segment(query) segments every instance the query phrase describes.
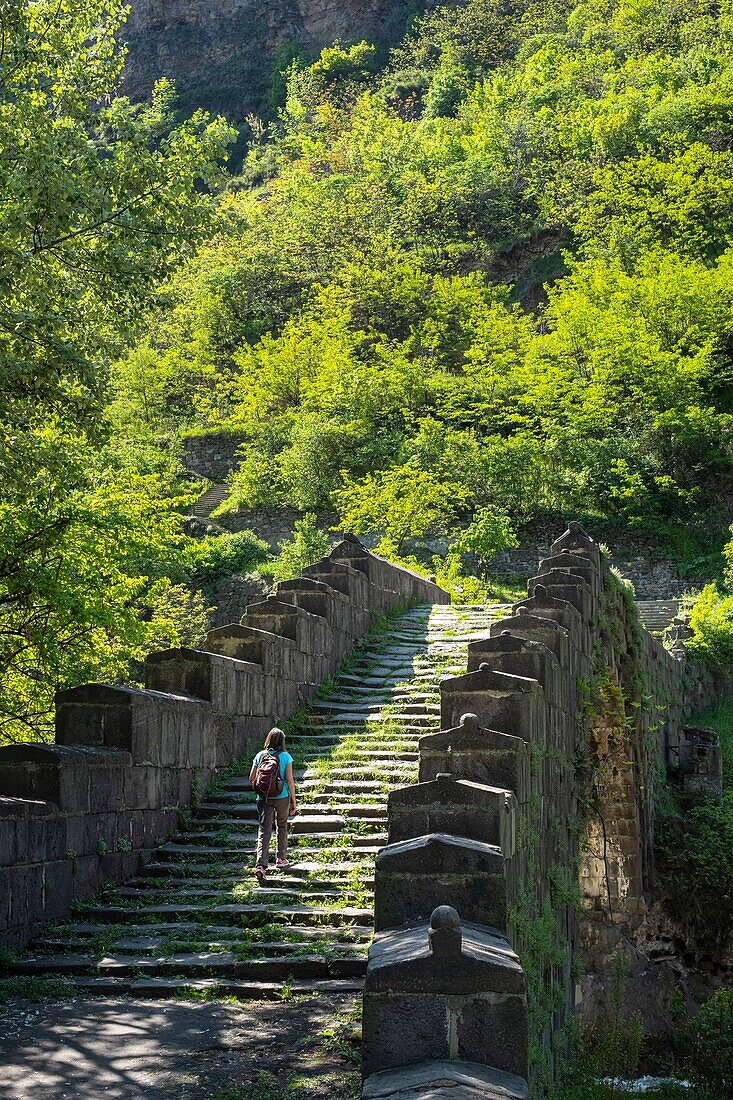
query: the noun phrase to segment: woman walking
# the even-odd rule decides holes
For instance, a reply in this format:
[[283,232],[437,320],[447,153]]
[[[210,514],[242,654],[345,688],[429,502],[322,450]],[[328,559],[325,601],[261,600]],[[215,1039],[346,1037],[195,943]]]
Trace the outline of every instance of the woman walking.
[[276,726],[268,733],[262,750],[254,757],[249,779],[251,787],[257,794],[256,804],[259,821],[255,873],[260,880],[265,877],[268,867],[270,841],[274,823],[277,822],[277,869],[288,867],[287,850],[287,829],[289,817],[295,816],[297,808],[293,771],[293,758],[285,749],[285,733]]

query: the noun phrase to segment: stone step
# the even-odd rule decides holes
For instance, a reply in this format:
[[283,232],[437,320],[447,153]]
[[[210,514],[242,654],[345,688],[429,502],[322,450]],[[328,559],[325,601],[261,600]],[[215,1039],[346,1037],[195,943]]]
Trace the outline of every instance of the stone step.
[[[439,707],[433,711],[421,709],[411,713],[394,714],[377,711],[367,714],[362,711],[356,711],[346,710],[338,712],[339,724],[351,726],[355,725],[362,727],[366,722],[392,723],[398,726],[405,724],[415,729],[432,728],[439,725]],[[332,717],[335,712],[324,712],[320,715],[314,714],[311,721],[314,725],[328,725],[328,719]]]
[[[361,722],[358,731],[360,744],[367,747],[371,746],[376,749],[395,742],[413,745],[425,731],[425,722],[415,723],[410,715],[410,720],[400,721],[393,723],[397,732],[379,727],[388,721],[388,717],[378,719],[374,728],[365,728]],[[328,722],[325,715],[322,721],[318,721],[308,732],[292,735],[288,740],[288,748],[294,755],[304,742],[309,752],[314,747],[340,744],[346,738],[354,738],[355,731],[351,723],[336,724]]]
[[[336,815],[324,815],[318,807],[304,806],[298,805],[298,815],[290,820],[289,829],[296,833],[311,832],[324,832],[336,830],[344,825],[343,819]],[[201,804],[197,812],[198,819],[204,821],[214,818],[219,819],[225,812],[230,820],[248,820],[256,823],[258,819],[255,803],[251,801],[247,803],[221,804],[214,802]]]
[[265,887],[260,887],[252,864],[234,866],[229,873],[224,870],[216,874],[202,873],[197,876],[191,865],[178,866],[178,871],[168,875],[138,876],[126,885],[115,890],[115,897],[121,896],[121,891],[135,891],[142,895],[182,892],[190,896],[198,896],[202,891],[218,896],[232,889],[237,891],[244,890],[259,898],[264,890],[269,894],[281,893],[288,890],[295,891],[302,897],[306,894],[331,895],[347,889],[356,876],[367,886],[373,877],[372,870],[360,870],[359,865],[347,872],[332,873],[330,865],[319,865],[316,869],[292,874],[290,867],[278,869],[273,860],[268,873]]
[[[317,758],[330,764],[329,772],[338,774],[340,783],[345,784],[363,782],[363,778],[377,774],[383,777],[394,776],[398,779],[403,776],[412,774],[414,771],[409,762],[396,761],[394,757],[384,754],[368,764],[353,764],[345,765],[340,761],[332,763],[327,755]],[[213,791],[207,802],[230,805],[240,803],[244,798],[253,804],[255,796],[246,779],[239,785]],[[302,789],[321,777],[322,773],[316,763],[312,766],[296,770],[294,776],[298,789]],[[412,754],[416,760],[419,754]]]
[[212,905],[182,903],[176,904],[163,903],[138,906],[112,905],[81,905],[78,910],[86,916],[93,916],[97,921],[109,924],[135,923],[148,918],[151,924],[158,918],[169,920],[201,917],[242,927],[242,921],[250,921],[254,924],[295,920],[310,921],[320,926],[371,922],[374,916],[371,909],[347,906],[331,906],[280,905],[274,907],[262,904],[231,903]]
[[113,902],[127,902],[138,901],[144,905],[168,903],[178,896],[184,901],[203,899],[220,899],[222,903],[245,901],[268,905],[283,901],[297,901],[319,903],[326,899],[338,899],[343,890],[331,882],[331,888],[308,888],[294,889],[280,885],[273,867],[273,874],[267,878],[267,885],[259,886],[257,878],[253,873],[225,886],[188,878],[182,878],[179,885],[166,879],[156,879],[147,884],[137,886],[133,885],[116,888],[109,899]]
[[213,485],[201,495],[192,507],[190,514],[201,519],[207,519],[215,509],[230,495],[231,491],[230,487],[222,483]]
[[[301,797],[310,796],[310,789],[325,784],[330,790],[342,790],[354,793],[362,792],[366,793],[381,790],[389,779],[397,783],[401,783],[414,777],[416,772],[415,768],[397,770],[384,768],[378,771],[379,779],[356,778],[352,779],[339,779],[318,776],[317,773],[303,779],[299,786]],[[364,771],[363,775],[375,775],[375,770]]]
[[248,951],[263,951],[273,949],[281,943],[277,936],[287,933],[288,939],[282,941],[282,949],[293,949],[300,945],[327,943],[334,949],[350,949],[357,943],[367,947],[374,933],[370,926],[346,925],[340,928],[316,926],[310,927],[289,924],[273,925],[275,940],[264,941],[252,938],[260,929],[243,929],[234,925],[206,925],[182,922],[130,925],[124,925],[124,931],[113,937],[114,926],[96,923],[86,924],[77,921],[65,926],[74,931],[74,935],[63,934],[63,927],[56,933],[37,938],[31,945],[31,953],[39,953],[44,950],[59,954],[67,953],[73,946],[91,952],[95,941],[101,937],[108,941],[108,951],[160,952],[167,938],[173,937],[197,943],[246,943]]
[[[255,843],[230,847],[225,847],[204,841],[200,844],[169,844],[156,851],[156,860],[175,861],[182,859],[205,859],[221,861],[241,856],[244,858],[253,856],[255,852]],[[342,858],[352,857],[356,859],[373,856],[384,841],[378,834],[367,838],[358,837],[358,843],[351,844],[347,847],[334,845],[317,847],[293,843],[297,838],[293,837],[289,839],[290,858],[298,859],[303,855],[326,853],[333,853]],[[342,833],[337,836],[342,839]]]
[[229,776],[206,796],[187,830],[161,847],[133,881],[81,904],[74,919],[35,941],[34,952],[21,962],[27,974],[53,973],[69,977],[82,992],[162,997],[191,993],[277,999],[289,992],[360,991],[373,918],[374,856],[386,842],[386,802],[389,790],[416,781],[419,739],[440,727],[439,679],[465,671],[469,638],[488,634],[496,609],[413,609],[394,622],[312,705],[297,730],[288,736],[301,802],[289,829],[290,865],[280,873],[273,867],[261,884],[253,875],[257,830],[256,808],[247,773]]
[[[301,850],[298,846],[300,841],[309,842],[317,839],[324,842],[327,847],[330,842],[343,841],[344,837],[353,838],[353,842],[365,847],[371,846],[374,851],[386,843],[386,836],[382,833],[365,834],[349,833],[344,829],[337,832],[323,833],[317,833],[289,834],[289,847]],[[254,850],[248,846],[256,841],[257,829],[245,830],[241,821],[236,821],[229,824],[237,826],[237,833],[231,836],[231,841],[238,846],[247,845],[247,850]],[[217,833],[208,831],[199,833],[191,831],[185,835],[187,844],[199,844],[203,846],[209,846],[211,840],[217,838]]]
[[[315,701],[311,704],[314,717],[323,712],[338,714],[344,712],[348,714],[357,713],[367,722],[374,713],[383,713],[383,704],[379,702],[370,703],[356,707],[349,701],[340,702],[336,700],[325,700],[323,701]],[[402,715],[422,715],[440,712],[440,704],[419,701],[399,705],[396,709]]]
[[[198,863],[171,861],[150,863],[136,881],[149,878],[153,879],[174,877],[181,872],[179,868],[184,867],[187,875],[198,876],[198,880],[228,875],[234,877],[241,875],[243,870],[252,870],[249,864],[243,866],[242,862]],[[334,862],[329,860],[327,865],[313,861],[290,862],[287,870],[277,872],[278,881],[289,881],[293,878],[302,878],[323,872],[326,867],[331,878],[343,875],[352,875],[354,871],[354,863],[344,862]]]
[[[387,806],[388,793],[374,793],[369,796],[371,800],[368,804],[363,802],[365,792],[359,792],[352,794],[341,791],[331,790],[327,785],[321,792],[315,793],[310,796],[313,802],[322,806],[332,807],[337,798],[345,815],[358,818],[364,811],[364,806],[381,808]],[[408,780],[404,785],[409,785],[413,780]]]
[[146,973],[153,976],[220,977],[243,980],[284,982],[291,978],[315,980],[333,978],[363,977],[366,969],[366,954],[341,954],[337,957],[322,955],[300,955],[296,954],[240,960],[236,955],[228,952],[202,952],[198,953],[186,953],[158,958],[146,956],[107,955],[99,960],[93,955],[67,955],[28,957],[10,968],[11,974],[40,975],[51,969],[57,974],[64,976],[77,976],[94,974],[127,977]]
[[[402,750],[392,752],[386,747],[382,749],[353,748],[349,750],[351,759],[359,765],[369,763],[374,767],[378,767],[389,762],[411,764],[419,761],[419,752]],[[330,753],[324,750],[320,753],[302,757],[302,763],[307,767],[313,766],[317,761],[330,759]]]
[[145,999],[166,999],[187,994],[207,995],[218,997],[233,997],[243,1001],[252,1000],[264,1000],[283,1001],[286,990],[288,996],[319,995],[327,996],[360,994],[363,988],[363,981],[355,978],[336,980],[298,980],[283,982],[249,982],[230,979],[201,979],[195,980],[156,978],[158,979],[104,977],[100,978],[79,978],[74,980],[74,989],[95,996],[117,997],[122,996]]

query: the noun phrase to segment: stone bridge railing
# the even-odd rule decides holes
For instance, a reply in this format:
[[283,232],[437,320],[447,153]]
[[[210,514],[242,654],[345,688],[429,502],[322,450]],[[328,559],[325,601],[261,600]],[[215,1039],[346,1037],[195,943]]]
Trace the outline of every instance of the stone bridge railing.
[[519,1100],[550,1080],[564,1022],[583,994],[573,965],[574,951],[592,951],[604,936],[642,921],[653,880],[652,795],[658,769],[680,767],[684,717],[703,689],[687,667],[638,625],[630,589],[614,578],[597,544],[572,523],[528,585],[529,596],[491,630],[491,637],[470,644],[467,674],[442,681],[442,732],[421,738],[419,783],[390,794],[388,844],[377,856],[375,879],[375,941],[371,949],[365,987],[363,1035],[364,1098],[421,1100],[457,1090],[455,1095]]
[[58,694],[55,744],[24,744],[0,748],[0,944],[18,949],[48,920],[67,916],[73,902],[107,883],[120,883],[137,872],[142,857],[178,829],[180,811],[192,806],[219,769],[254,752],[268,728],[283,721],[315,693],[319,684],[333,674],[343,656],[357,645],[376,615],[416,602],[447,603],[450,597],[434,584],[367,551],[357,540],[348,538],[298,579],[280,584],[275,597],[248,607],[240,623],[210,632],[206,651],[179,649],[151,654],[145,665],[145,689],[89,684]]

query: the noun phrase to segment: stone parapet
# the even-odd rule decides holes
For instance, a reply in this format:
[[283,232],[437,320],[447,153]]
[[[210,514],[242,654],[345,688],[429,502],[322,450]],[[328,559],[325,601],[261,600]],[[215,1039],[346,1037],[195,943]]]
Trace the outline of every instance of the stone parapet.
[[[683,729],[692,690],[697,703],[704,690],[683,655],[674,655],[640,626],[631,591],[613,576],[601,548],[576,524],[570,524],[528,583],[528,595],[483,637],[469,643],[467,672],[441,682],[441,731],[420,738],[419,784],[391,792],[388,805],[388,844],[377,856],[375,876],[375,924],[378,934],[369,957],[364,1005],[364,1098],[395,1095],[398,1081],[406,1096],[443,1095],[430,1084],[444,1074],[445,1096],[525,1096],[527,1083],[553,1077],[553,1033],[578,1006],[571,966],[573,950],[580,944],[577,899],[593,917],[630,930],[642,919],[653,883],[652,803],[655,771],[662,765],[681,774],[688,789],[715,792],[719,779],[719,748],[705,731]],[[480,989],[491,1008],[469,1009],[484,1014],[470,1051],[459,1040],[466,1022],[452,1014],[450,997],[464,995],[469,1005]],[[534,984],[528,994],[534,1002],[552,1005],[530,1039],[536,1053],[532,1065],[524,1053],[530,1019],[522,993],[525,964]],[[429,919],[440,923],[445,962],[440,966],[427,944]],[[468,1054],[486,1076],[467,1074],[462,1065]],[[457,918],[446,919],[447,905],[456,906],[466,924],[461,934]],[[511,972],[512,996],[503,1002],[499,985]],[[520,1077],[519,1081],[495,1083],[497,1069]],[[493,955],[495,969],[482,969],[483,950]],[[469,955],[477,967],[470,975],[464,964]]]
[[[460,921],[457,911],[446,904],[435,909],[430,919],[396,931],[377,934],[370,950],[364,997],[363,1068],[366,1079],[373,1073],[436,1060],[473,1060],[521,1078],[527,1077],[528,1047],[525,977],[518,959],[505,937],[494,930]],[[498,1056],[498,1065],[490,1060]]]

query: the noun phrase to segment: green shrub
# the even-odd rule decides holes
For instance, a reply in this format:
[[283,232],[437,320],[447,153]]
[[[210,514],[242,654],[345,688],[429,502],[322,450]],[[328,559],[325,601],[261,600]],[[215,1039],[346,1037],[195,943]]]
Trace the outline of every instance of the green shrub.
[[485,582],[474,576],[466,575],[462,572],[461,555],[459,551],[451,549],[444,558],[434,557],[433,562],[436,583],[450,594],[452,602],[458,604],[474,604],[487,602],[490,596],[489,589]]
[[519,543],[509,518],[503,511],[489,504],[477,510],[471,523],[458,535],[453,544],[454,548],[464,553],[474,554],[478,560],[482,575],[487,576],[490,559],[499,552],[511,548],[517,547]]
[[717,959],[729,943],[733,926],[733,792],[727,792],[721,801],[697,794],[691,803],[681,803],[678,810],[659,815],[656,822],[655,837],[659,878],[669,896],[669,907],[681,926],[690,950],[699,956],[707,954]]
[[268,545],[251,532],[245,531],[229,534],[209,536],[199,541],[192,540],[186,548],[184,558],[189,581],[193,586],[203,588],[208,594],[221,579],[249,572],[268,559],[269,553]]
[[717,584],[710,584],[705,586],[699,596],[690,608],[689,624],[693,634],[687,643],[687,650],[700,662],[715,670],[722,671],[731,667],[733,663],[733,595],[723,595],[719,590]]
[[733,1096],[733,989],[720,989],[702,1006],[687,1029],[689,1060],[688,1074],[703,1096],[717,1099]]
[[329,543],[327,534],[318,528],[316,515],[308,513],[294,523],[294,537],[278,544],[279,554],[275,561],[264,566],[260,571],[271,576],[277,582],[291,579],[300,575],[305,567],[314,563],[327,554]]

